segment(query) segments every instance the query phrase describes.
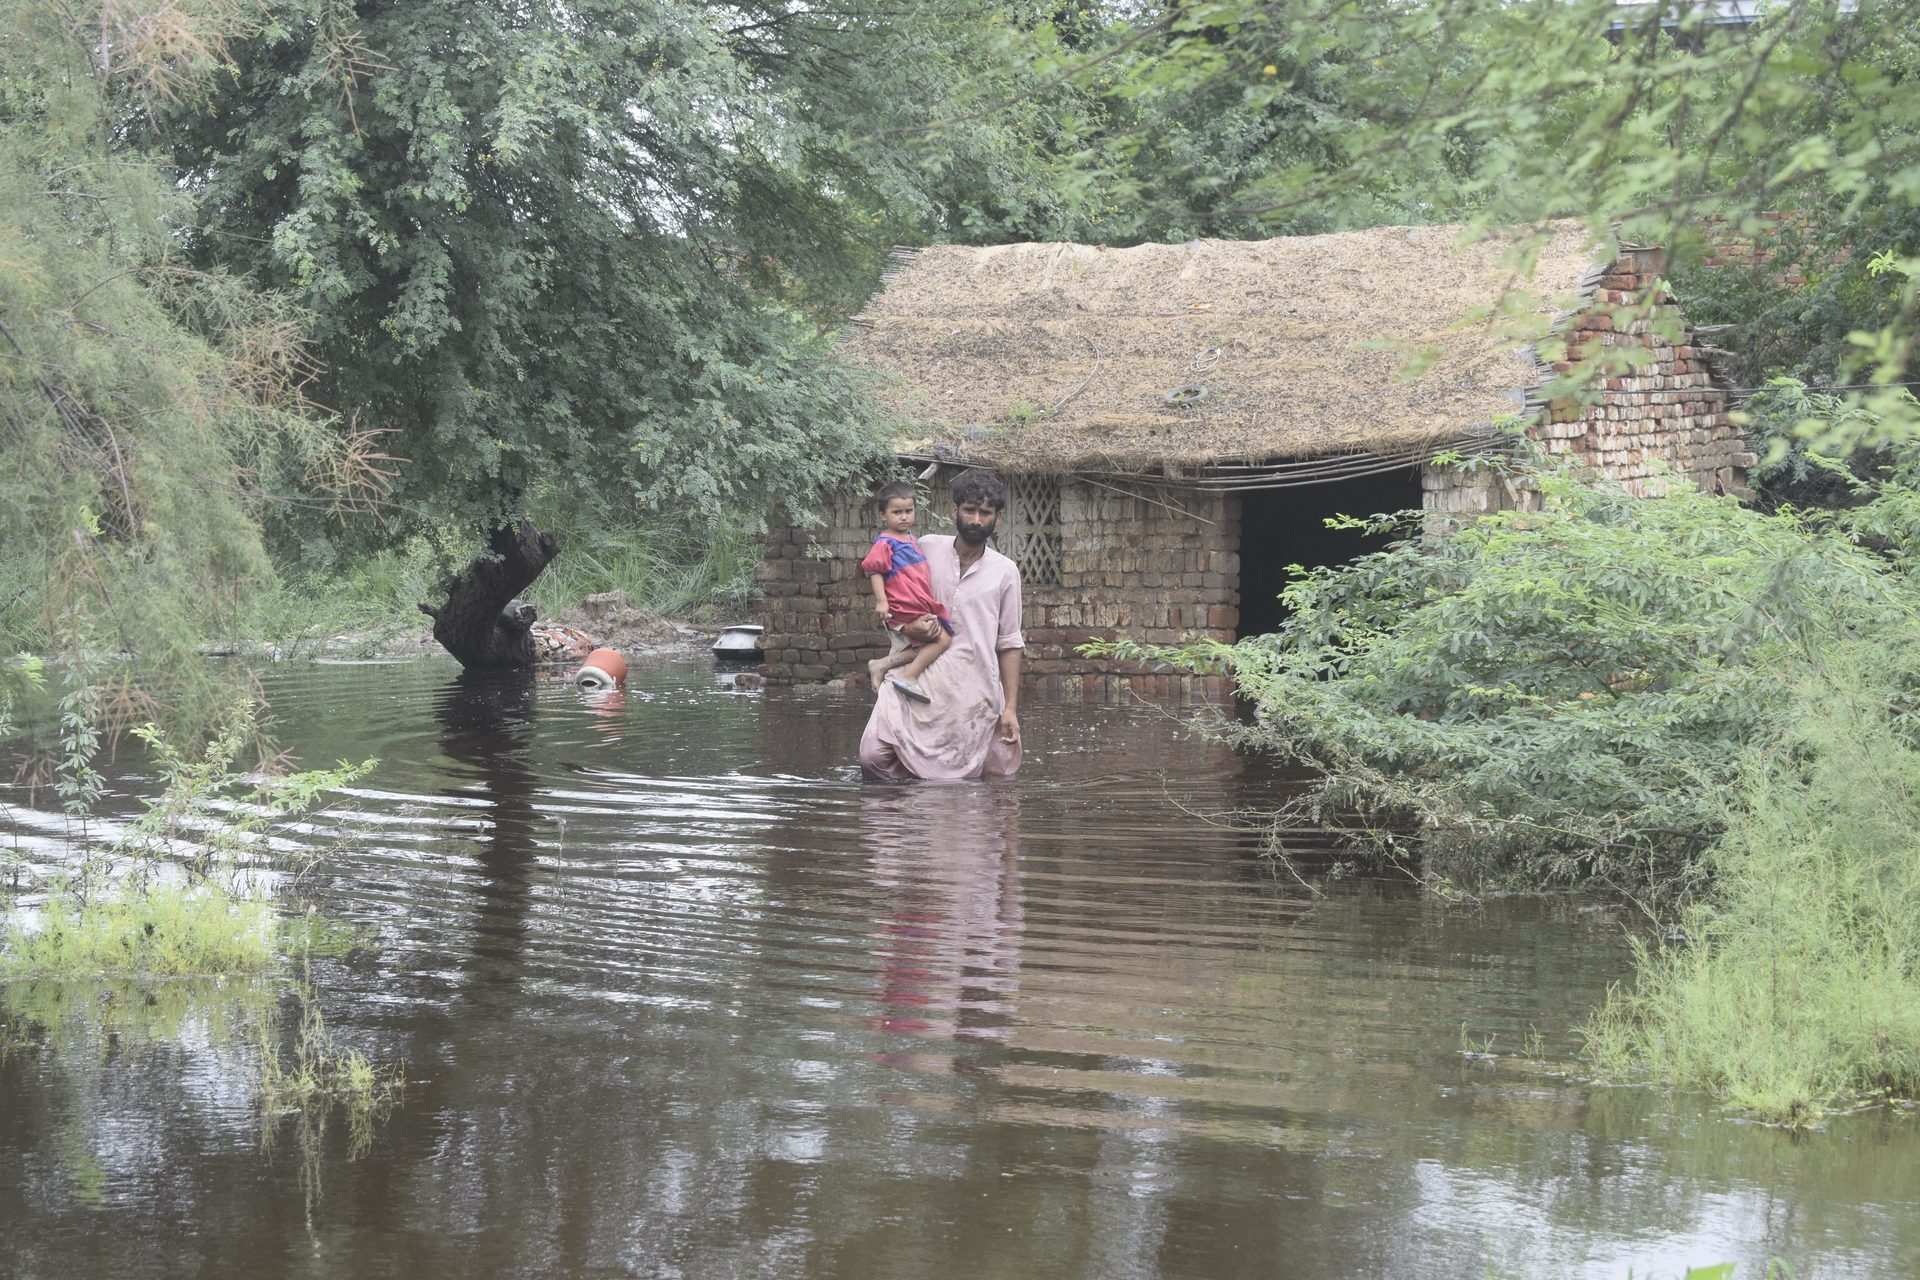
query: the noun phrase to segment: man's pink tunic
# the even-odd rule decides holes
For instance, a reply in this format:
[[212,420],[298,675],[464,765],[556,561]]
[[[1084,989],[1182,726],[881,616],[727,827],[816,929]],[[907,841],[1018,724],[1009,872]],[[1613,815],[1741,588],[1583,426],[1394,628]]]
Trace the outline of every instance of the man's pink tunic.
[[947,604],[956,629],[951,647],[926,670],[919,682],[932,701],[918,704],[888,687],[880,691],[860,744],[860,761],[869,776],[891,779],[953,780],[1012,774],[1021,766],[1021,746],[1002,743],[995,728],[1005,701],[998,668],[998,652],[1025,647],[1021,627],[1021,581],[1016,565],[989,545],[962,576],[953,535],[930,535],[919,540],[932,574],[934,593]]

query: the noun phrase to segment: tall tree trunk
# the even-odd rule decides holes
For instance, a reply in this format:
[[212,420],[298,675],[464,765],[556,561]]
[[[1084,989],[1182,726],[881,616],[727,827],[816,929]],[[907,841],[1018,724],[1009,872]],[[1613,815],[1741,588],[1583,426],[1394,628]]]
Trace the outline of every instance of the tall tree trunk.
[[447,601],[438,608],[422,601],[417,608],[434,619],[433,637],[468,670],[527,668],[534,664],[534,649],[529,629],[536,616],[532,606],[516,600],[559,552],[558,539],[525,520],[492,530],[486,551],[446,583]]

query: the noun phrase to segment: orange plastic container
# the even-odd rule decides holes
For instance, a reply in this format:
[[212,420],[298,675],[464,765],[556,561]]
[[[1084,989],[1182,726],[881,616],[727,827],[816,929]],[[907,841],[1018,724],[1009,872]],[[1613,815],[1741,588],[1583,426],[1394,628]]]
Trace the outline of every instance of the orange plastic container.
[[574,674],[572,682],[584,688],[613,688],[623,685],[627,674],[627,661],[619,651],[607,648],[597,648],[588,655],[585,662]]

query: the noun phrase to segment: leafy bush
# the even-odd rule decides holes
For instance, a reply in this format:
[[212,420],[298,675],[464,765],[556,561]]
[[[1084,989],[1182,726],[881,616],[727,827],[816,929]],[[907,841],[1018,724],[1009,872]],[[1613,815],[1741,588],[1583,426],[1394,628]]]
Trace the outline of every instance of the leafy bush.
[[1901,413],[1892,423],[1860,404],[1810,388],[1794,378],[1773,378],[1746,401],[1741,410],[1749,438],[1761,457],[1749,477],[1762,506],[1792,505],[1830,509],[1852,508],[1892,497],[1878,485],[1889,476],[1910,486],[1915,477],[1920,443],[1909,435],[1915,405],[1911,396],[1901,392]]
[[1446,536],[1421,533],[1419,512],[1347,523],[1373,531],[1397,528],[1409,535],[1387,550],[1332,567],[1301,571],[1282,596],[1289,614],[1278,632],[1233,644],[1205,643],[1174,649],[1109,646],[1123,654],[1230,672],[1257,709],[1252,723],[1229,731],[1241,741],[1320,771],[1300,806],[1315,820],[1352,823],[1389,856],[1416,836],[1430,873],[1464,883],[1543,887],[1593,881],[1656,896],[1682,893],[1697,883],[1697,856],[1727,826],[1725,795],[1750,744],[1771,738],[1792,705],[1793,678],[1840,638],[1886,634],[1911,620],[1914,596],[1903,578],[1837,528],[1788,511],[1767,515],[1691,490],[1649,500],[1546,476],[1543,511],[1495,513]]

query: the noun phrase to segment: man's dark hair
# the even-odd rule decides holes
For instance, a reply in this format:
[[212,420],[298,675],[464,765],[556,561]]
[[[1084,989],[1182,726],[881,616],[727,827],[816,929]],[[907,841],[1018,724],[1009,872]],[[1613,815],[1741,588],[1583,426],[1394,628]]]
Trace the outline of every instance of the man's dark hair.
[[907,481],[894,481],[883,486],[876,493],[873,500],[876,510],[884,514],[889,503],[896,499],[905,498],[909,500],[915,499],[915,488]]
[[1003,480],[994,472],[977,468],[964,471],[953,480],[950,487],[953,506],[970,505],[985,505],[997,512],[1005,510],[1008,500],[1008,490]]

